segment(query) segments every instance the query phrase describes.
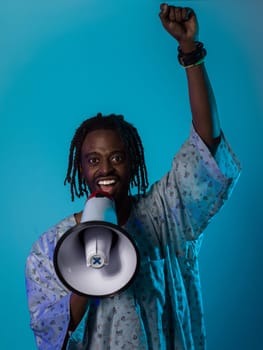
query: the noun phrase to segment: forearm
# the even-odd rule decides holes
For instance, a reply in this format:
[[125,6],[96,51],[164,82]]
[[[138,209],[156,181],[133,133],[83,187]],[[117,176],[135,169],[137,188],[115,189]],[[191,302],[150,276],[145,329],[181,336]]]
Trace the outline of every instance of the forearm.
[[186,72],[188,83],[189,95],[191,111],[192,112],[193,124],[196,130],[199,135],[207,145],[208,147],[212,149],[220,135],[220,125],[215,98],[204,64],[201,64],[190,68],[186,68]]
[[80,296],[76,294],[72,293],[70,297],[70,319],[67,333],[63,343],[62,350],[66,350],[69,337],[69,332],[73,332],[75,330],[82,319],[85,313],[87,308],[88,298],[84,296]]
[[[204,63],[196,65],[189,68],[185,68],[188,82],[188,89],[193,122],[194,127],[199,135],[211,150],[213,149],[220,135],[220,125],[215,98],[213,91]],[[179,43],[182,52],[186,54],[196,49],[196,45],[193,39]]]
[[179,45],[179,62],[185,67],[187,76],[190,102],[194,127],[199,135],[207,145],[212,152],[215,148],[214,147],[218,142],[220,134],[220,128],[215,99],[210,82],[203,63],[200,62],[205,56],[206,52],[201,43],[197,45],[196,42],[198,35],[198,24],[196,16],[192,9],[172,6],[165,4],[161,4],[160,8],[161,10],[160,17],[164,27],[177,41]]
[[74,331],[76,327],[77,327],[84,315],[86,311],[88,302],[88,297],[82,296],[72,293],[70,300],[70,316],[69,331]]

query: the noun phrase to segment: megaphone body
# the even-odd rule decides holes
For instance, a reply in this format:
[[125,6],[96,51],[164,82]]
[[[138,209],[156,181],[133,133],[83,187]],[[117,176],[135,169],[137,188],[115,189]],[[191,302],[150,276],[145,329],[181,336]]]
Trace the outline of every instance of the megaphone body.
[[54,254],[54,265],[57,275],[63,284],[70,290],[78,294],[89,296],[104,297],[112,295],[122,291],[128,287],[134,278],[138,269],[139,263],[139,254],[135,243],[127,232],[121,227],[117,225],[117,220],[114,201],[105,193],[95,192],[88,198],[84,208],[80,223],[70,229],[61,237],[57,243]]

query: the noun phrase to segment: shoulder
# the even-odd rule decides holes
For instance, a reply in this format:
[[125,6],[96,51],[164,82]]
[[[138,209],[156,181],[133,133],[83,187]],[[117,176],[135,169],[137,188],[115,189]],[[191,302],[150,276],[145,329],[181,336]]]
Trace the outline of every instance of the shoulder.
[[48,256],[53,256],[53,252],[56,244],[60,237],[68,230],[72,227],[76,225],[76,223],[75,216],[72,214],[67,217],[61,220],[56,224],[52,226],[43,233],[34,243],[31,250],[31,254],[41,255],[44,254]]

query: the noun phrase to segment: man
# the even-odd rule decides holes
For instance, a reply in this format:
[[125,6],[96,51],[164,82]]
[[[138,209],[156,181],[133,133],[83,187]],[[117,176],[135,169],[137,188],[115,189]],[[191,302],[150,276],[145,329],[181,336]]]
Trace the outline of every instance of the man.
[[[39,349],[129,349],[152,349],[157,350],[166,349],[189,350],[206,348],[202,304],[197,259],[203,232],[209,221],[218,211],[228,197],[239,175],[239,164],[221,132],[214,97],[204,65],[205,51],[202,43],[196,41],[198,28],[196,15],[192,10],[162,4],[160,18],[164,27],[179,43],[178,60],[185,67],[188,83],[193,125],[190,136],[175,157],[170,172],[146,191],[148,183],[142,143],[136,129],[121,116],[112,115],[104,117],[100,114],[83,122],[76,132],[71,144],[66,182],[70,183],[72,199],[85,195],[96,190],[108,191],[115,199],[118,224],[123,226],[135,240],[139,249],[141,260],[139,272],[131,286],[119,294],[97,300],[72,293],[58,280],[53,268],[53,253],[58,239],[70,228],[80,222],[81,213],[70,216],[46,232],[34,245],[27,261],[27,289],[32,328],[34,332]],[[132,197],[130,187],[137,187],[138,194]]]

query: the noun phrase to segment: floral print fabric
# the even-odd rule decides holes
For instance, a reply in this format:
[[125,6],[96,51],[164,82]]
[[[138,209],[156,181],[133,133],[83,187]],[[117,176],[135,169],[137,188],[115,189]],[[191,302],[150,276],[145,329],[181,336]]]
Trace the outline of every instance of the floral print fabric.
[[[152,186],[146,196],[139,199],[134,196],[132,211],[128,221],[124,227],[136,242],[140,253],[140,269],[133,283],[124,291],[111,297],[95,300],[91,299],[84,316],[78,327],[71,335],[67,346],[67,350],[133,350],[206,350],[202,302],[198,265],[198,254],[203,236],[203,232],[209,222],[219,210],[229,196],[239,176],[240,166],[223,135],[214,158],[193,128],[190,136],[175,157],[170,172]],[[42,235],[34,245],[27,260],[26,275],[28,301],[31,317],[31,326],[34,332],[38,348],[42,350],[60,350],[67,332],[70,315],[69,305],[70,291],[60,282],[55,273],[53,265],[53,254],[58,239],[70,228],[76,224],[73,214],[65,219]]]

